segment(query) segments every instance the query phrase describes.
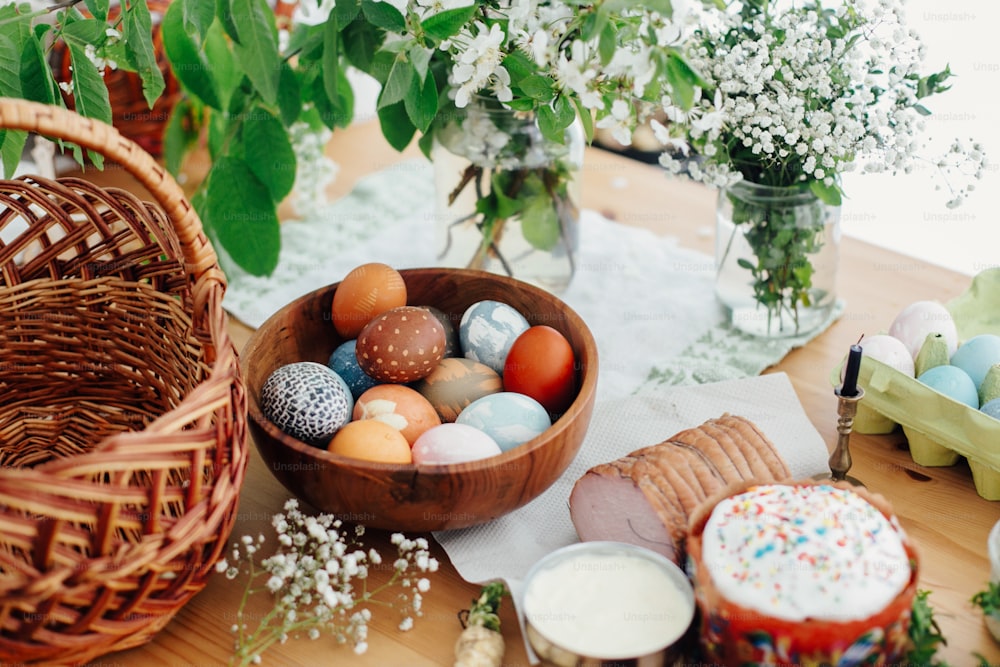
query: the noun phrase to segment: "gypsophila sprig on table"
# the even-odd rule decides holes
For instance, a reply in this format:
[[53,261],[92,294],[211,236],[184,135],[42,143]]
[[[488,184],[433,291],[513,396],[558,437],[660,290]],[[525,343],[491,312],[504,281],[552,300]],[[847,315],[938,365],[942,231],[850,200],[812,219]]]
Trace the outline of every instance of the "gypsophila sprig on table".
[[[348,526],[329,514],[306,515],[294,498],[284,504],[284,512],[273,515],[272,524],[276,532],[277,548],[269,557],[257,560],[268,542],[264,536],[245,536],[233,544],[229,558],[219,561],[216,568],[232,580],[244,574],[247,579],[233,626],[235,646],[231,665],[261,664],[263,652],[272,646],[300,636],[315,640],[328,634],[341,644],[350,643],[357,654],[367,651],[368,622],[372,619],[371,606],[396,607],[401,616],[399,628],[404,631],[412,628],[415,618],[421,615],[422,597],[430,588],[430,581],[423,575],[438,570],[438,561],[430,556],[426,538],[409,539],[399,532],[391,535],[391,543],[398,549],[395,559],[384,564],[393,570],[384,582],[370,587],[370,569],[384,565],[382,555],[372,547],[366,551],[360,541],[364,533],[364,526]],[[257,622],[249,623],[245,614],[249,598],[255,594],[273,595],[273,605]]]

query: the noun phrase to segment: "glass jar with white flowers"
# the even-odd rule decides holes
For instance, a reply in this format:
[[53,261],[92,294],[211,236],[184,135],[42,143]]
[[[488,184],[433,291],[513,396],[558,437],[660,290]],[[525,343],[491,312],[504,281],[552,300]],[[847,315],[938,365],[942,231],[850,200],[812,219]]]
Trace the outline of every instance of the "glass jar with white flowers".
[[[731,313],[733,327],[759,335],[773,337],[813,333],[826,322],[835,299],[837,220],[841,203],[841,174],[856,169],[869,172],[908,172],[924,158],[945,174],[959,170],[979,178],[986,158],[975,142],[968,151],[956,141],[939,160],[921,157],[922,117],[931,112],[922,104],[925,97],[948,90],[949,68],[930,74],[922,74],[924,50],[917,34],[906,26],[901,0],[846,0],[826,7],[816,0],[797,3],[762,0],[721,0],[705,4],[682,48],[692,67],[702,78],[693,106],[683,110],[668,100],[664,107],[667,122],[653,126],[666,149],[659,161],[671,171],[719,188],[717,212],[717,295]],[[957,205],[972,187],[952,188],[951,206]]]
[[474,96],[471,102],[438,128],[431,154],[435,174],[438,256],[440,265],[473,268],[513,276],[557,293],[568,287],[576,267],[579,244],[580,180],[586,138],[578,120],[563,130],[563,142],[551,141],[541,134],[535,112],[512,110],[484,96]]

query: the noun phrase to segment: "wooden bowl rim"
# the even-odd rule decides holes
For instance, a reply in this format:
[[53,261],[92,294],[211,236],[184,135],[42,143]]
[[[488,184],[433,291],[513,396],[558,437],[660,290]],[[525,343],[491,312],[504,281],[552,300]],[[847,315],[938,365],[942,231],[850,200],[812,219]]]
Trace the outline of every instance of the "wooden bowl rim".
[[[398,269],[405,281],[409,277],[419,275],[456,275],[461,278],[486,280],[500,282],[510,289],[533,292],[546,299],[553,299],[559,304],[567,322],[577,330],[582,338],[582,358],[576,361],[582,365],[581,383],[577,395],[569,407],[550,427],[534,438],[498,455],[461,463],[426,465],[377,462],[336,454],[304,442],[285,433],[264,416],[258,405],[254,388],[248,387],[248,414],[251,420],[275,441],[313,460],[357,471],[404,472],[415,474],[443,474],[470,473],[490,469],[517,461],[550,444],[562,434],[576,418],[588,411],[596,393],[598,370],[598,349],[592,333],[581,316],[559,297],[543,289],[520,280],[484,271],[470,269],[429,267]],[[284,315],[298,309],[321,293],[337,289],[338,281],[303,294],[282,307],[266,319],[252,334],[239,357],[249,386],[249,364],[276,322]]]

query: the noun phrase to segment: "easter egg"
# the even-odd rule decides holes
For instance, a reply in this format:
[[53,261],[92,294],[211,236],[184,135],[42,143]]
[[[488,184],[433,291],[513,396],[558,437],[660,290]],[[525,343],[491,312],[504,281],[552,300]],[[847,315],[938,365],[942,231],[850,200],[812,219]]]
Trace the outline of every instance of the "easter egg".
[[443,422],[454,422],[461,411],[473,401],[484,396],[502,391],[502,379],[498,373],[484,364],[462,357],[444,358],[433,371],[425,378],[413,385],[413,388],[426,398],[435,409]]
[[406,383],[421,379],[431,373],[443,357],[446,342],[444,329],[440,323],[425,307],[401,306],[387,311],[377,316],[363,328],[357,339],[356,358],[361,369],[370,376],[382,382]]
[[977,387],[981,385],[990,367],[1000,362],[1000,336],[986,333],[971,337],[959,346],[951,357],[950,364],[960,368],[970,375]]
[[[901,340],[887,334],[877,334],[863,337],[858,344],[862,349],[865,356],[885,364],[910,377],[915,376],[914,358],[907,347]],[[841,374],[843,380],[843,371],[847,369],[845,363]]]
[[948,365],[940,365],[929,369],[916,378],[917,380],[937,391],[953,399],[963,403],[975,409],[979,408],[978,392],[974,382],[966,372],[956,366]]
[[358,459],[384,463],[407,464],[413,462],[409,444],[399,430],[383,422],[375,420],[351,421],[340,429],[329,442],[328,449],[332,453]]
[[336,347],[327,362],[327,366],[336,373],[345,381],[351,392],[352,396],[355,400],[365,391],[379,383],[376,379],[370,376],[361,369],[356,357],[356,339],[352,339],[341,344]]
[[458,333],[457,324],[460,319],[459,317],[454,317],[438,308],[431,306],[426,306],[431,313],[437,318],[445,331],[446,339],[446,343],[444,357],[462,356],[461,345]]
[[534,438],[551,426],[551,421],[545,408],[536,400],[523,394],[505,391],[485,396],[469,404],[458,416],[455,423],[469,425],[491,436],[501,450],[507,451]]
[[414,389],[398,384],[381,384],[371,388],[359,397],[355,403],[352,419],[357,420],[374,419],[386,423],[401,432],[411,446],[423,432],[432,427],[441,424],[441,420],[431,403]]
[[364,327],[376,316],[392,308],[407,304],[407,289],[402,277],[394,268],[382,263],[367,263],[352,269],[339,284],[334,294],[331,308],[333,323],[337,333],[346,339],[356,338]]
[[412,450],[413,463],[420,465],[443,465],[478,460],[502,453],[500,447],[489,435],[468,425],[453,423],[445,423],[430,429],[421,435],[414,444]]
[[463,353],[466,358],[483,363],[501,375],[506,357],[517,337],[529,328],[529,324],[523,315],[509,305],[495,300],[484,300],[475,303],[468,307],[463,314],[459,324],[459,337]]
[[567,340],[557,329],[544,325],[536,325],[528,329],[519,336],[511,347],[505,361],[502,377],[505,391],[522,393],[535,399],[551,413],[560,414],[568,408],[577,393],[574,351]]
[[939,302],[927,300],[913,302],[897,314],[890,326],[888,334],[897,338],[905,344],[910,353],[911,357],[915,359],[928,334],[939,333],[944,337],[947,344],[949,357],[956,351],[958,338],[956,326],[950,312]]
[[261,387],[260,402],[262,414],[285,433],[302,441],[320,447],[325,446],[333,436],[350,419],[352,398],[344,381],[325,365],[314,362],[295,362],[280,367],[271,373]]
[[988,415],[997,419],[1000,419],[1000,398],[995,398],[985,403],[980,407],[980,411]]

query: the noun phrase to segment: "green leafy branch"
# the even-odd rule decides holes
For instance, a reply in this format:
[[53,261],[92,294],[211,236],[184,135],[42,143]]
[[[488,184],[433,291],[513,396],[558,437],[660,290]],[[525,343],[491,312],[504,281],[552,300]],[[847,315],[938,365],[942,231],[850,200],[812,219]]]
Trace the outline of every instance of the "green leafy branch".
[[[140,74],[145,101],[151,107],[164,90],[165,84],[154,54],[150,13],[145,0],[132,0],[121,11],[111,12],[110,0],[67,0],[36,11],[27,3],[0,6],[0,95],[67,107],[62,88],[70,90],[76,112],[110,124],[112,117],[108,90],[102,77],[107,62],[114,62],[117,67]],[[10,178],[18,165],[27,141],[27,132],[3,129],[0,133],[0,159],[3,163],[5,176]],[[58,82],[50,62],[51,53],[58,45],[68,49],[71,65],[70,82]],[[103,166],[102,156],[90,151],[88,157],[98,168]],[[74,156],[80,164],[84,164],[82,149],[72,145]],[[86,7],[86,15],[77,6],[82,4]],[[44,19],[54,14],[52,22]]]

